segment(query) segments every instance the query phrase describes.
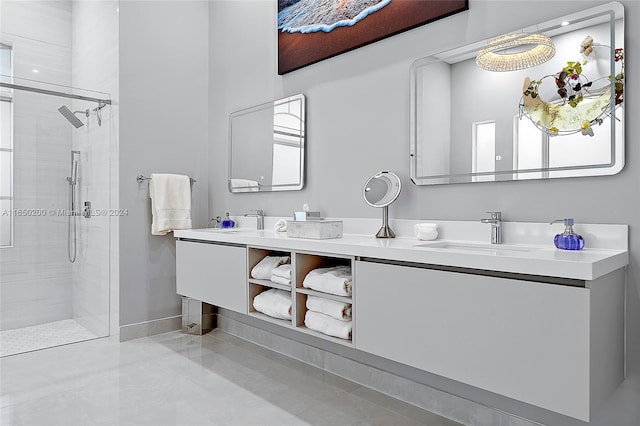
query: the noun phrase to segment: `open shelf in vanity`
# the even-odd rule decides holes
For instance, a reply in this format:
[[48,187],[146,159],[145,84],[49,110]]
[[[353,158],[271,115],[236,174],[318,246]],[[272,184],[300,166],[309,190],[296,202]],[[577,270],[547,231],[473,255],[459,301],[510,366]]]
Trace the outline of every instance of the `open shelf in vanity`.
[[276,324],[288,327],[292,326],[292,319],[275,318],[259,311],[255,308],[253,302],[256,296],[266,291],[273,289],[284,291],[289,293],[289,297],[291,297],[292,286],[274,282],[268,279],[260,278],[255,278],[251,275],[253,270],[266,256],[291,257],[291,252],[274,250],[263,248],[252,247],[247,249],[247,274],[248,288],[247,311],[250,316]]
[[[337,343],[352,346],[354,341],[353,330],[350,334],[350,339],[345,339],[338,337],[331,336],[309,328],[305,324],[305,316],[307,312],[307,298],[311,296],[342,303],[349,306],[351,322],[352,327],[355,322],[355,318],[353,300],[353,292],[355,287],[354,268],[354,258],[350,257],[330,256],[323,254],[300,252],[296,252],[294,265],[295,279],[295,303],[296,309],[295,326],[297,330],[318,337],[330,340]],[[328,268],[336,266],[349,266],[352,278],[349,296],[343,296],[306,288],[303,286],[304,280],[310,272],[319,268]]]
[[[350,309],[351,326],[355,317],[353,307],[353,295],[343,296],[315,290],[303,287],[304,280],[310,272],[319,268],[328,268],[338,266],[348,266],[352,272],[354,258],[347,256],[338,256],[315,253],[294,251],[283,251],[262,247],[249,246],[247,255],[248,259],[247,266],[248,288],[248,312],[250,316],[283,326],[293,328],[298,331],[344,345],[353,347],[353,337],[351,332],[348,339],[333,336],[308,328],[305,324],[305,317],[307,313],[307,297],[313,296],[332,301],[342,303]],[[253,305],[254,298],[261,293],[270,289],[276,289],[289,292],[291,300],[291,320],[275,318],[258,311]],[[252,277],[252,269],[267,256],[288,256],[291,260],[291,285],[280,284],[266,279],[257,279]],[[352,278],[350,289],[354,287]]]

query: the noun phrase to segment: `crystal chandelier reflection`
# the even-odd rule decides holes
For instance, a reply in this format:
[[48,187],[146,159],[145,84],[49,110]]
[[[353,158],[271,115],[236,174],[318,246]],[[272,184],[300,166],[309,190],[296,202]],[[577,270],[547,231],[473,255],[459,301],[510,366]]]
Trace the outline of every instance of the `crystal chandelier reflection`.
[[500,72],[520,70],[536,66],[541,64],[551,59],[555,54],[555,46],[551,39],[546,35],[535,33],[526,33],[514,33],[501,36],[492,39],[488,41],[487,46],[479,51],[476,57],[476,64],[480,67],[489,71]]

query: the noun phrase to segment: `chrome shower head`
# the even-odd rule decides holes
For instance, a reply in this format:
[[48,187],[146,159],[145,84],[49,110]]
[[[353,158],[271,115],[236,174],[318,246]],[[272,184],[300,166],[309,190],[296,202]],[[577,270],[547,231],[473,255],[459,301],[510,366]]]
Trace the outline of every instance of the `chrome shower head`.
[[57,110],[76,128],[78,128],[84,125],[84,123],[74,115],[76,114],[70,110],[67,106],[63,105]]

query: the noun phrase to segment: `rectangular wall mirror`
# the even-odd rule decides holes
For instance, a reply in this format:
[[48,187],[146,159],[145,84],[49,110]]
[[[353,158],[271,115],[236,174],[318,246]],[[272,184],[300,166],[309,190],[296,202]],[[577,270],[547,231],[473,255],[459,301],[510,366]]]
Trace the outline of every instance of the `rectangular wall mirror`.
[[[618,3],[610,3],[595,8],[581,11],[508,34],[500,38],[485,40],[418,60],[411,66],[410,172],[413,182],[418,185],[538,179],[616,174],[624,167],[624,49],[624,30],[623,7]],[[544,54],[545,47],[556,52],[551,59],[537,65],[530,64]],[[476,57],[483,48],[484,53],[476,64]],[[520,68],[508,72],[504,68]]]
[[305,133],[305,97],[301,94],[296,95],[235,112],[230,115],[229,128],[230,145],[229,150],[229,164],[228,187],[231,193],[300,190],[304,185]]

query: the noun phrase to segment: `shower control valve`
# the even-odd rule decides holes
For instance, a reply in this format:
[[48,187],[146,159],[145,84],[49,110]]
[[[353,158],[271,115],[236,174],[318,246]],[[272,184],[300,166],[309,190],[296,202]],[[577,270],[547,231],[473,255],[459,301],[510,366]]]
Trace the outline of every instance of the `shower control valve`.
[[91,213],[91,203],[90,201],[86,201],[84,202],[83,217],[84,217],[88,219],[91,218],[92,214]]

